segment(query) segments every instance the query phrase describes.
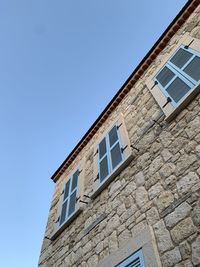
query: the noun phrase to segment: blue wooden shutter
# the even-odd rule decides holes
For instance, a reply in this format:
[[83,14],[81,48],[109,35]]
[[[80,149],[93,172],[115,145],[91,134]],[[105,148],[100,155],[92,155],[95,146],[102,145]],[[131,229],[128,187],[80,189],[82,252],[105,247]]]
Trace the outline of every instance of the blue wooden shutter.
[[109,172],[108,154],[107,143],[106,137],[104,137],[102,141],[100,143],[98,148],[99,154],[99,174],[100,182],[101,182],[108,176]]
[[76,205],[76,201],[78,190],[78,184],[79,170],[78,170],[73,174],[72,178],[71,176],[65,185],[62,203],[61,212],[59,223],[61,225],[72,215],[75,210]]
[[183,70],[186,74],[193,78],[194,80],[198,82],[200,79],[200,57],[196,56],[190,61],[190,62]]
[[122,160],[122,153],[121,148],[117,126],[115,125],[110,131],[108,134],[109,140],[110,155],[111,161],[112,171]]
[[117,267],[145,267],[145,266],[142,250],[140,250],[138,251],[132,255],[116,266]]
[[77,170],[73,175],[71,179],[71,183],[70,194],[69,202],[68,217],[75,211],[76,200],[77,194],[77,192],[78,188],[77,190],[78,182],[79,170]]

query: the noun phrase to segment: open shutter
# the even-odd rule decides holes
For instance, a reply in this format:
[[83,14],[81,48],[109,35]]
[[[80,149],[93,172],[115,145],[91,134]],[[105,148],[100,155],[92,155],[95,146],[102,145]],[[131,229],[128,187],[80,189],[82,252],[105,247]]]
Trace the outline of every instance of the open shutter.
[[143,257],[142,250],[139,250],[139,251],[135,253],[116,266],[117,267],[145,267],[144,259]]

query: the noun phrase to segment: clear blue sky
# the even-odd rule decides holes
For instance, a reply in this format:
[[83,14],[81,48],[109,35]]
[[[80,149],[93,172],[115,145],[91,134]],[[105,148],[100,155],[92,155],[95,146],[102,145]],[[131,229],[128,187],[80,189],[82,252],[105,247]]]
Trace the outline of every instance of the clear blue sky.
[[4,267],[36,267],[38,259],[54,185],[50,178],[53,173],[63,161],[138,64],[172,20],[186,2],[182,0],[138,0],[30,0],[0,0],[0,7],[0,117],[1,127],[0,150],[0,172],[1,176],[0,195],[0,212],[1,216],[0,225],[1,232],[0,251],[0,265]]

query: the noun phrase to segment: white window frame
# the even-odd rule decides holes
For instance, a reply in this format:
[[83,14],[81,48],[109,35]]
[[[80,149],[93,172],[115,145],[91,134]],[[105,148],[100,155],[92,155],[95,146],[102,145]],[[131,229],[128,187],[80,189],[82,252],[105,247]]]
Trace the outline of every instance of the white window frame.
[[157,247],[157,245],[152,227],[148,225],[141,227],[132,237],[121,244],[119,242],[119,248],[114,251],[109,255],[98,263],[96,267],[123,267],[120,264],[124,263],[130,257],[134,256],[139,250],[140,252],[140,256],[142,252],[142,254],[143,260],[145,264],[145,267],[162,267],[159,254]]
[[[158,64],[156,67],[153,65],[149,68],[149,72],[150,74],[147,79],[146,81],[146,85],[152,95],[153,96],[165,115],[165,120],[169,122],[170,121],[183,109],[189,104],[200,91],[200,82],[196,83],[190,91],[177,103],[169,102],[166,106],[167,96],[159,85],[155,83],[155,78],[164,66],[168,63],[171,58],[180,47],[188,46],[188,50],[191,49],[195,51],[199,54],[200,52],[200,40],[189,35],[189,33],[185,33],[183,37],[179,39],[175,47],[171,49],[170,53],[163,54],[158,56],[159,57],[158,62],[162,59],[162,64]],[[186,74],[184,74],[185,79],[189,80]],[[156,65],[156,61],[155,59],[155,63]],[[179,73],[181,73],[180,71],[179,69]]]
[[[94,181],[92,191],[90,195],[93,198],[95,198],[112,180],[128,165],[132,158],[133,157],[132,152],[130,141],[126,128],[124,118],[122,113],[121,113],[116,120],[112,122],[108,128],[101,134],[98,139],[94,146],[95,147],[94,162],[94,167],[93,165],[94,173]],[[108,175],[103,179],[103,181],[100,180],[99,169],[99,150],[98,152],[100,142],[106,137],[107,143],[108,141],[108,134],[110,131],[115,125],[118,126],[118,138],[120,146],[123,150],[123,153],[121,162],[114,168],[111,167],[111,158],[109,154],[109,159],[110,171]],[[110,150],[106,153],[110,153],[111,149]]]

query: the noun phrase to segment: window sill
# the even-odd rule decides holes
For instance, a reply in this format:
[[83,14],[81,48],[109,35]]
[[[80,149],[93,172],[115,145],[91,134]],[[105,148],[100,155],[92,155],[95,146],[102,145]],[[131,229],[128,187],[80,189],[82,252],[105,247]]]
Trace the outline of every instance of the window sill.
[[130,162],[133,158],[133,156],[131,153],[127,158],[122,161],[117,168],[113,171],[103,183],[99,184],[96,183],[95,187],[93,189],[92,193],[90,195],[91,198],[93,199],[97,197],[114,179]]
[[54,231],[51,237],[51,239],[52,241],[56,239],[66,228],[68,225],[69,227],[69,223],[70,225],[72,221],[82,212],[82,208],[80,207],[75,210],[77,211],[74,211],[74,212],[65,222]]
[[189,104],[194,98],[199,92],[200,94],[200,83],[196,85],[192,90],[179,105],[172,110],[168,115],[167,113],[165,119],[168,123],[169,122],[174,118]]

